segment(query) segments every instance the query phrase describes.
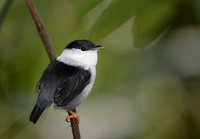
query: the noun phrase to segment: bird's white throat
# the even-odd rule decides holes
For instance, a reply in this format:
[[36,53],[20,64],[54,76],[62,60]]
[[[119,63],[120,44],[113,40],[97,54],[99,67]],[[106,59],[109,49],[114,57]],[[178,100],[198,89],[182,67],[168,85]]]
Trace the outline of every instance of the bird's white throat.
[[89,69],[91,67],[96,66],[97,62],[97,51],[90,50],[88,51],[83,51],[79,49],[65,49],[61,54],[61,55],[57,57],[57,60],[64,63],[72,66],[76,66],[83,67],[85,69]]

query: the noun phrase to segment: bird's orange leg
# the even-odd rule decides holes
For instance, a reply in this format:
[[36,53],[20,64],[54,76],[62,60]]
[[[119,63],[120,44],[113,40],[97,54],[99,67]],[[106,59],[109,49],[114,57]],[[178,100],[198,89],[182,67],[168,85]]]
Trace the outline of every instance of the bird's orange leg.
[[66,121],[67,121],[72,118],[78,119],[77,120],[79,125],[80,121],[80,119],[78,115],[74,112],[73,111],[69,111],[69,113],[72,115],[68,116],[67,115]]

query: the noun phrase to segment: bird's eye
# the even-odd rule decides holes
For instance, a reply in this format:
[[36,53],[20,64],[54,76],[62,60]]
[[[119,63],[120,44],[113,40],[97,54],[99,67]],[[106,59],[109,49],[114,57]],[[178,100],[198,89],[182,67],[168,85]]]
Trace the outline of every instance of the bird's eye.
[[81,50],[84,51],[87,49],[85,47],[81,47]]

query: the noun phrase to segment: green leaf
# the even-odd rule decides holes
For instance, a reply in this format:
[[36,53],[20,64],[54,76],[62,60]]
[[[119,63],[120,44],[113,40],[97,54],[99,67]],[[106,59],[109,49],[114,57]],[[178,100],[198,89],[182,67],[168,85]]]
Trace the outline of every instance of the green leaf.
[[113,31],[133,16],[134,16],[136,12],[136,8],[139,3],[139,1],[135,0],[113,0],[111,4],[108,7],[101,15],[97,20],[93,26],[91,32],[91,36],[94,40],[98,40],[104,37]]
[[145,8],[144,9],[144,10],[139,13],[136,18],[133,25],[133,29],[134,43],[135,47],[141,48],[144,47],[158,37],[163,31],[169,27],[170,23],[172,23],[172,18],[173,20],[175,13],[176,15],[175,7],[175,3],[173,3],[169,1],[161,1],[158,3],[154,3]]
[[83,0],[79,7],[78,6],[77,15],[78,19],[82,18],[85,14],[86,14],[92,9],[97,6],[97,5],[103,1],[104,0]]
[[11,5],[13,1],[14,0],[7,0],[4,5],[0,13],[0,29],[6,16]]

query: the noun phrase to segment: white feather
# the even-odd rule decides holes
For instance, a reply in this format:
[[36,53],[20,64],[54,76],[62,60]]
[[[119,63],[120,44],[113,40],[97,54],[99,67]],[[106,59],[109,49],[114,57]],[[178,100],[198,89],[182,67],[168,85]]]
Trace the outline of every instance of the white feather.
[[57,57],[57,60],[66,64],[73,66],[78,66],[83,68],[87,70],[88,70],[92,67],[96,66],[97,62],[97,50],[81,51],[83,50],[77,49],[65,49],[61,54],[61,55]]

